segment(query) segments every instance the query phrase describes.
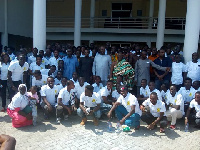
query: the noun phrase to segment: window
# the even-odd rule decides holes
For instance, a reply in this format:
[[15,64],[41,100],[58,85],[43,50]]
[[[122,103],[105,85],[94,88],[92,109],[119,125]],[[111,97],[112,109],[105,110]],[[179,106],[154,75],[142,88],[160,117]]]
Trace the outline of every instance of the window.
[[121,17],[131,17],[132,15],[132,3],[112,3],[112,17],[116,18]]

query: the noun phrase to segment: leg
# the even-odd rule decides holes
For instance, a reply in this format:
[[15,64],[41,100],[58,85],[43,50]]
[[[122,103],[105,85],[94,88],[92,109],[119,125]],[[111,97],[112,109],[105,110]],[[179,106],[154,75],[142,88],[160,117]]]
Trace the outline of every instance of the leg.
[[161,85],[161,81],[159,80],[155,80],[155,85],[156,89],[160,90]]
[[115,111],[118,119],[119,120],[121,120],[124,116],[128,114],[128,112],[124,106],[123,105],[119,105],[119,107],[118,105]]
[[160,121],[160,128],[168,127],[167,126],[167,118],[164,116]]
[[152,114],[148,113],[147,113],[143,115],[142,114],[141,119],[142,121],[147,123],[147,125],[149,125],[154,121],[156,120],[156,116],[155,118]]
[[127,120],[126,118],[125,125],[127,125],[131,127],[138,128],[140,125],[140,120],[139,122],[140,118],[140,115],[136,113],[132,114]]
[[45,119],[49,119],[49,113],[50,115],[48,108],[48,106],[43,102],[42,101],[41,106],[42,108],[44,113],[44,117]]
[[2,102],[2,106],[5,110],[6,104],[6,94],[7,84],[7,80],[1,80],[1,83],[3,87],[1,89],[1,94]]
[[95,112],[94,113],[94,118],[95,118],[99,119],[101,116],[101,111],[99,110]]
[[196,124],[199,128],[200,126],[200,118],[196,118],[195,121]]
[[77,110],[78,117],[79,115],[82,119],[81,123],[79,124],[84,125],[86,125],[84,124],[88,121],[87,120],[85,113],[81,110],[83,109],[79,108]]
[[63,107],[59,105],[56,107],[56,118],[61,118],[61,116],[63,112]]

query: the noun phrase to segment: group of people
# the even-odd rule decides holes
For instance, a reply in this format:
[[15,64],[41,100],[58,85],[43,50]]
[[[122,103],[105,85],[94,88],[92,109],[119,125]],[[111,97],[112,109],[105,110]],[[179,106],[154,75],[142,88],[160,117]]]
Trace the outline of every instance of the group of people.
[[[89,47],[85,46],[74,47],[68,44],[63,46],[59,43],[55,43],[51,45],[47,45],[46,51],[35,48],[28,52],[25,48],[22,48],[14,54],[13,48],[5,47],[1,55],[1,62],[0,66],[1,76],[0,84],[1,88],[2,108],[2,112],[6,112],[6,99],[10,98],[10,103],[7,107],[7,113],[12,119],[12,123],[13,127],[21,127],[33,124],[37,125],[37,108],[41,107],[44,113],[44,119],[48,120],[52,116],[52,112],[56,114],[56,121],[59,125],[62,119],[67,120],[72,113],[77,113],[81,118],[81,125],[85,125],[87,121],[87,116],[91,114],[94,118],[94,125],[98,125],[102,114],[106,114],[108,118],[117,117],[121,125],[125,124],[136,129],[140,129],[140,119],[148,124],[148,129],[152,130],[160,123],[160,132],[165,132],[164,128],[171,122],[170,129],[174,130],[176,127],[176,120],[185,116],[185,124],[195,120],[197,127],[200,127],[200,79],[199,75],[200,71],[200,61],[197,53],[192,53],[192,61],[185,64],[178,45],[173,51],[170,45],[161,47],[159,51],[155,48],[150,49],[147,45],[142,48],[137,44],[133,44],[132,47],[117,48],[116,46],[110,47],[110,42],[103,46],[97,47],[92,43]],[[193,113],[196,113],[195,118],[191,117]]]

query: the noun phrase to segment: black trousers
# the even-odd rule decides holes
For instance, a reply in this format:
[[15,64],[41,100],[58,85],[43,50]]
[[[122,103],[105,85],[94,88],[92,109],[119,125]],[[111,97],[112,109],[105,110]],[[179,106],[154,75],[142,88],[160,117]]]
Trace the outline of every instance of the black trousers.
[[[10,101],[12,101],[12,99],[16,93],[12,88],[11,86],[9,89]],[[19,81],[12,81],[14,86],[17,88],[19,87],[19,85],[23,82]]]
[[6,94],[7,84],[7,80],[1,80],[1,82],[0,82],[3,87],[0,89],[1,91],[2,104],[2,108],[3,106],[5,109],[6,103]]

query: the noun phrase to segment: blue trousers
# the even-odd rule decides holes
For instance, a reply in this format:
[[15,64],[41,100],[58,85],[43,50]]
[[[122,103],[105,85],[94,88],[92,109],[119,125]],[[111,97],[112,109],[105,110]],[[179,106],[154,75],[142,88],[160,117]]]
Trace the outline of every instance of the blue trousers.
[[[135,128],[139,126],[140,124],[140,115],[136,113],[132,114],[129,118],[126,119],[124,124],[130,127],[135,127]],[[128,112],[124,106],[123,105],[119,105],[116,109],[115,111],[117,116],[118,120],[120,120],[125,116],[129,113]]]

